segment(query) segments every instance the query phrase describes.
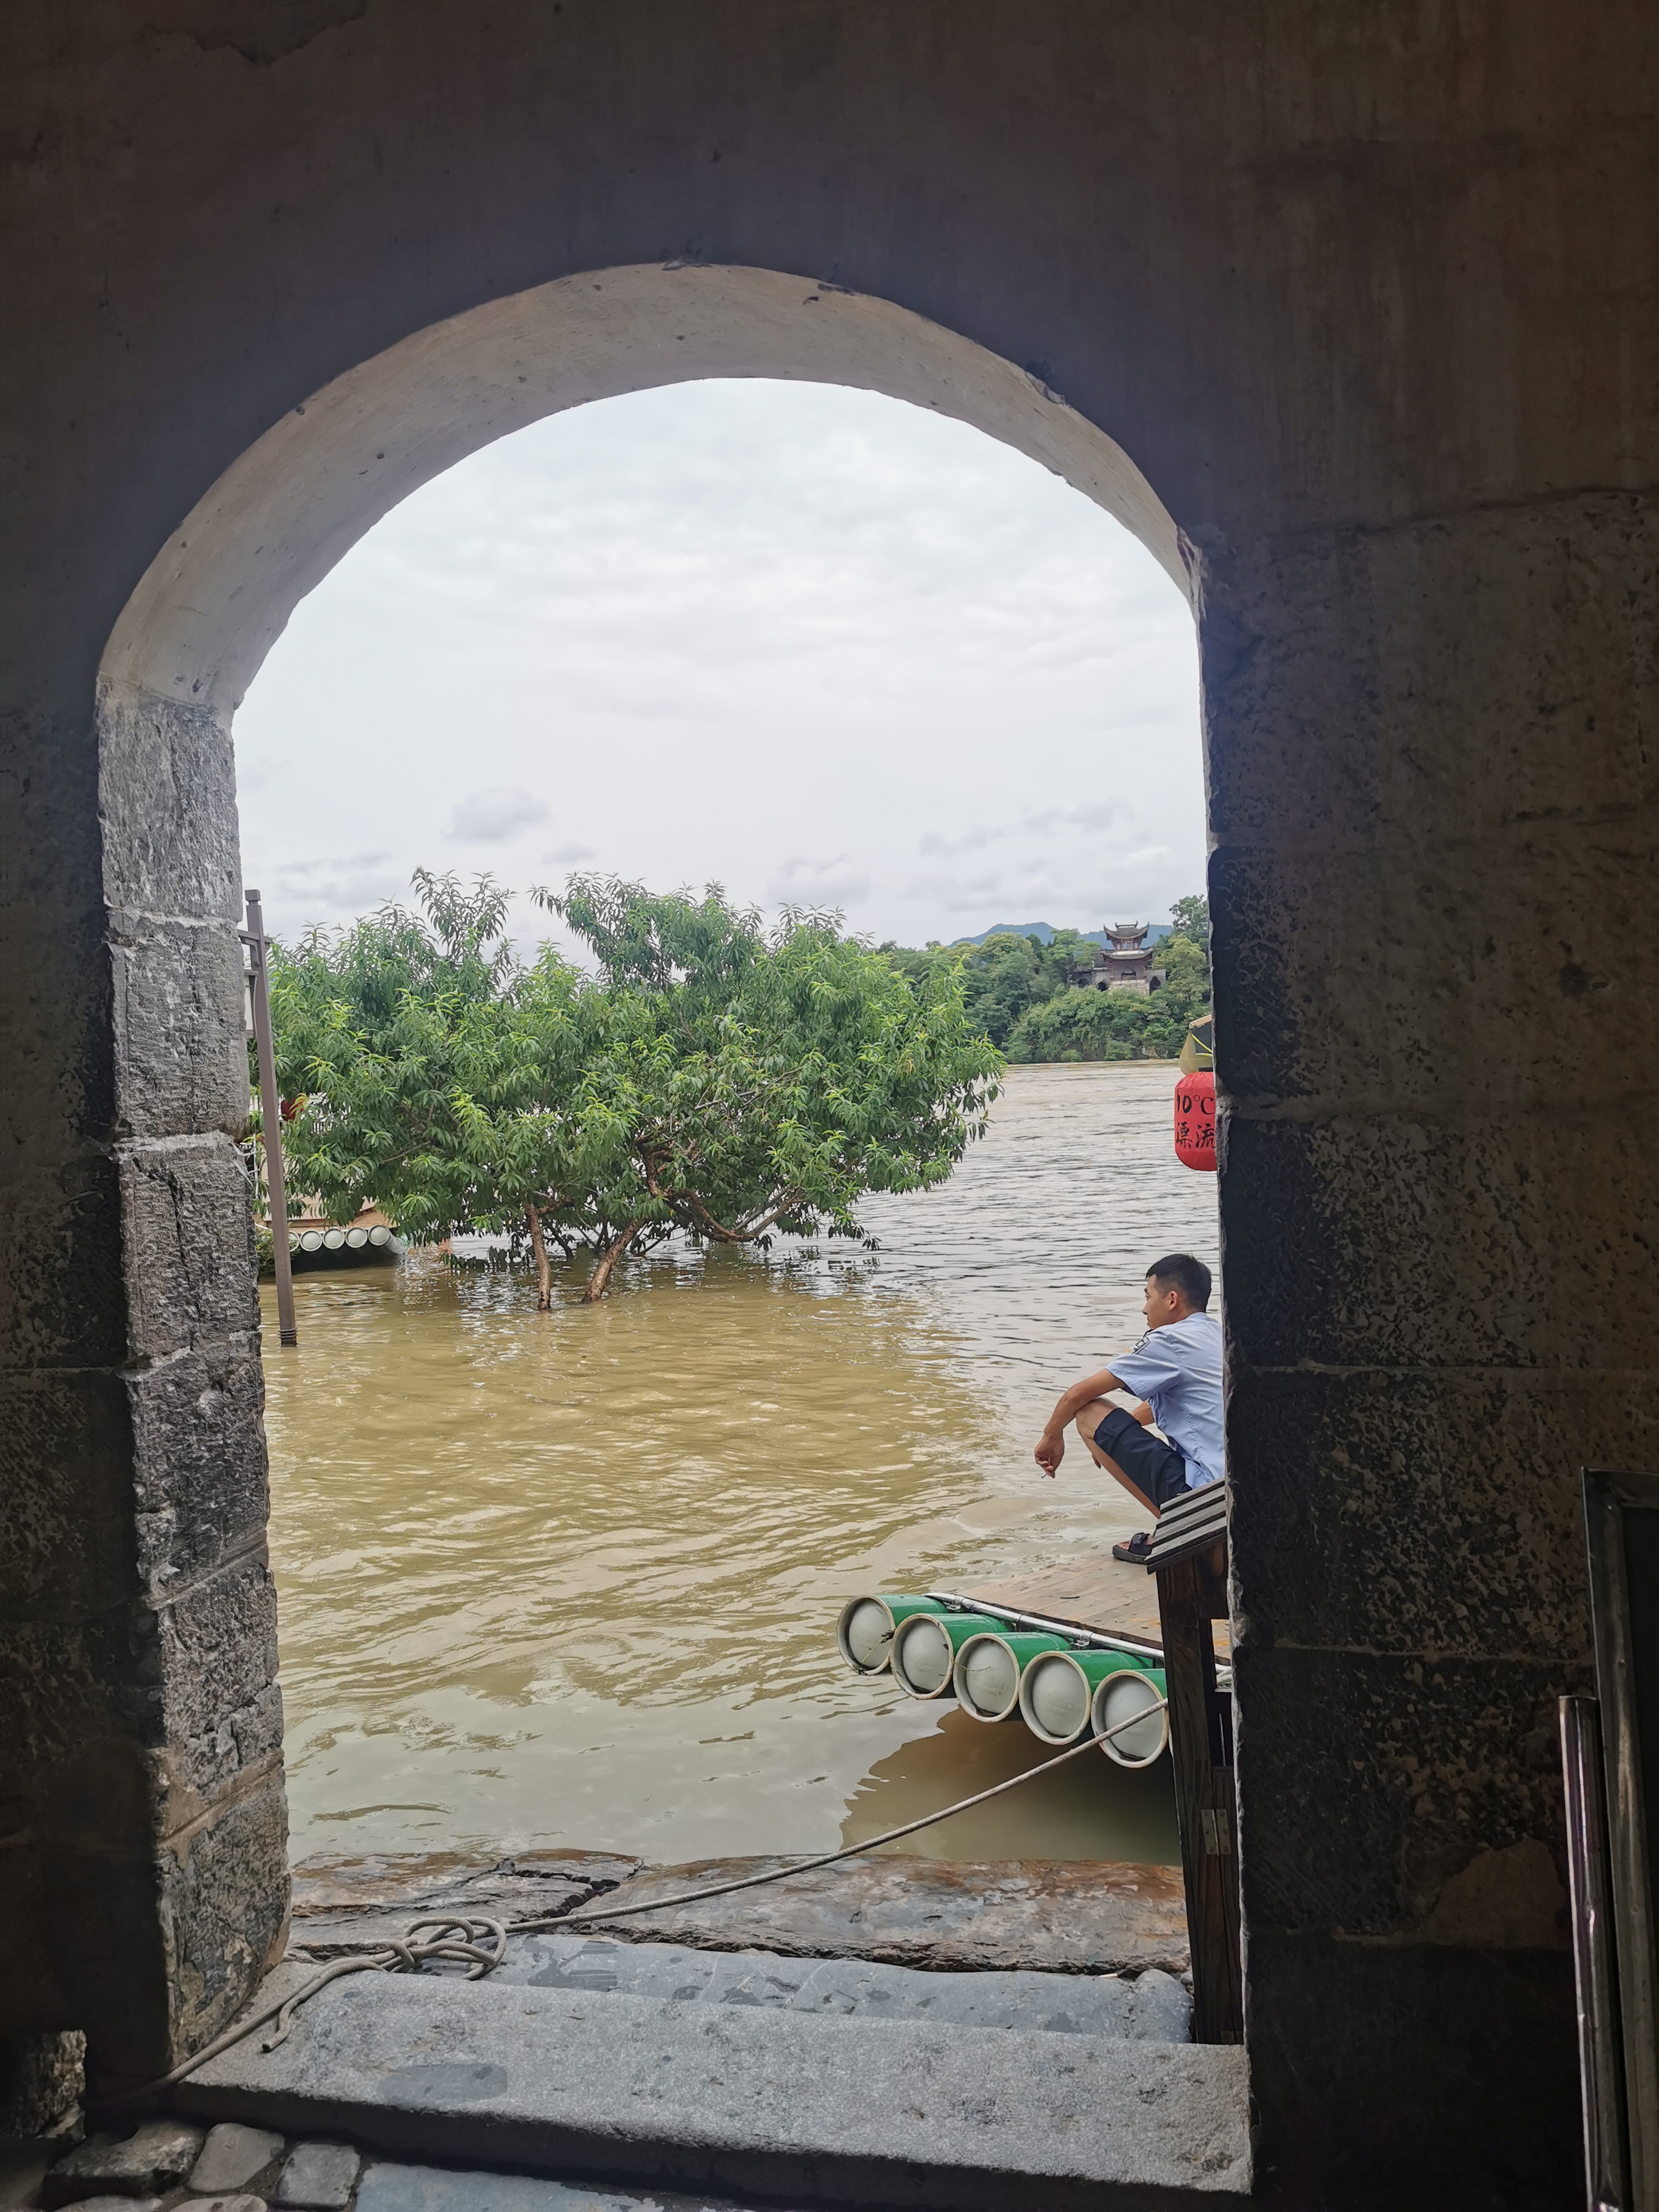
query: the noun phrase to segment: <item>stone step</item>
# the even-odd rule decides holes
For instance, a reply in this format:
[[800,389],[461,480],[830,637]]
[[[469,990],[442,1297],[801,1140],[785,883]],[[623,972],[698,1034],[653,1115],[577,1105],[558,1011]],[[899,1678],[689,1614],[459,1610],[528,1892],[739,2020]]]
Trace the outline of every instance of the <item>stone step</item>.
[[[236,2119],[293,2134],[340,2136],[393,2158],[609,2180],[690,2192],[731,2190],[814,2203],[908,2206],[951,2212],[1103,2212],[1107,2206],[1161,2212],[1248,2196],[1251,2178],[1242,2049],[806,2013],[561,1988],[367,1973],[339,1981],[301,2010],[287,2040],[266,2054],[257,2034],[207,2064],[172,2093],[177,2109],[199,2119]],[[306,1977],[291,1963],[268,1981],[262,2002]]]
[[857,1959],[800,1959],[761,1950],[714,1952],[672,1944],[620,1944],[605,1936],[552,1935],[510,1938],[506,1961],[491,1977],[497,1987],[518,1984],[626,1994],[702,2004],[779,2008],[819,2015],[930,2020],[950,2025],[1176,2042],[1189,2041],[1191,2002],[1182,1982],[1153,1968],[1134,1978],[988,1970],[976,1972],[924,1972]]

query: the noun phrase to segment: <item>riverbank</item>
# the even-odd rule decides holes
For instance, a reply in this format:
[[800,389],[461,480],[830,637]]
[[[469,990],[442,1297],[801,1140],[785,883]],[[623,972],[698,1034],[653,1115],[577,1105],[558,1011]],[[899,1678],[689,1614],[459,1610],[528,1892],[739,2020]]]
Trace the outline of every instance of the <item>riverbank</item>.
[[[854,1960],[930,1972],[1026,1972],[1060,1975],[1137,1974],[1152,1968],[1178,1978],[1189,1966],[1182,1885],[1177,1869],[1030,1860],[957,1864],[873,1856],[723,1896],[592,1924],[604,1941],[734,1953],[760,1950],[781,1957]],[[321,1959],[382,1942],[412,1917],[448,1913],[501,1919],[559,1918],[611,1899],[632,1907],[769,1872],[783,1863],[750,1856],[657,1867],[614,1854],[548,1850],[472,1860],[453,1854],[308,1858],[295,1868],[292,1942]]]

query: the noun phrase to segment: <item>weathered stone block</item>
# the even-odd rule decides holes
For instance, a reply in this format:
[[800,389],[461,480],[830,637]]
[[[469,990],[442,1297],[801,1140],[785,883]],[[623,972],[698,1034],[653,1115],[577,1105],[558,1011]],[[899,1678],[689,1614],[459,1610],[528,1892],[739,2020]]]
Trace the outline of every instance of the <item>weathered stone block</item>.
[[155,1603],[164,1602],[172,1589],[191,1582],[263,1533],[269,1506],[262,1372],[252,1338],[241,1334],[225,1341],[211,1341],[126,1378],[137,1459],[136,1503],[139,1568]]
[[242,2190],[283,2152],[285,2140],[281,2135],[232,2122],[222,2122],[210,2130],[201,2152],[188,2178],[191,2191],[210,2195]]
[[[1481,1855],[1531,1844],[1553,1858],[1562,1828],[1555,1703],[1560,1693],[1588,1687],[1588,1668],[1526,1662],[1510,1656],[1489,1660],[1243,1646],[1235,1660],[1243,1898],[1250,1929],[1329,1929],[1354,1940],[1423,1940],[1448,1883]],[[1544,1949],[1565,1942],[1565,1892],[1558,1877],[1545,1906],[1533,1885],[1525,1926],[1511,1934]]]
[[65,1851],[95,1850],[98,1839],[148,1854],[155,1836],[197,1820],[222,1792],[271,1767],[280,1753],[283,1710],[277,1688],[274,1585],[262,1554],[234,1562],[159,1613],[138,1605],[81,1624],[15,1621],[6,1626],[0,1681],[0,1735],[11,1753],[1,1808],[25,1831],[45,1826]]
[[1643,1281],[1659,1239],[1659,1188],[1621,1111],[1563,1105],[1554,1115],[1493,1115],[1483,1127],[1460,1127],[1359,1113],[1310,1122],[1231,1117],[1225,1129],[1221,1193],[1226,1237],[1224,1276],[1230,1336],[1238,1358],[1249,1366],[1526,1367],[1646,1371],[1652,1339],[1642,1299],[1608,1296],[1610,1286]]
[[303,2212],[343,2212],[350,2201],[361,2166],[360,2154],[349,2144],[325,2142],[299,2143],[291,2154],[279,2178],[272,2203]]
[[1222,847],[1409,850],[1529,823],[1552,826],[1650,811],[1659,799],[1659,762],[1643,734],[1659,724],[1659,501],[1635,490],[1601,491],[1494,511],[1483,507],[1388,528],[1312,532],[1232,552],[1212,548],[1202,562],[1200,644],[1206,709],[1211,830]]
[[[111,1742],[121,1737],[131,1719],[129,1701],[144,1677],[144,1637],[134,1634],[133,1614],[126,1608],[78,1620],[14,1620],[4,1624],[5,1668],[0,1670],[0,1738],[9,1751],[7,1784],[21,1796],[52,1793],[54,1820],[66,1820],[76,1835],[84,1820],[89,1838],[124,1812],[121,1764],[112,1760]],[[109,1764],[103,1785],[87,1769]],[[134,1744],[127,1747],[135,1763],[140,1754]]]
[[155,1778],[158,1826],[163,1835],[197,1820],[207,1807],[247,1772],[273,1760],[280,1750],[283,1706],[276,1685],[277,1662],[275,1584],[262,1553],[230,1562],[148,1620],[155,1642],[149,1671],[161,1690],[161,1735]]
[[1486,2212],[1556,2212],[1581,2200],[1583,2177],[1571,1959],[1563,1952],[1358,1943],[1320,1935],[1249,1930],[1247,2021],[1252,2101],[1258,2118],[1256,2202],[1288,2211],[1325,2202],[1353,2212],[1387,2212],[1453,2204]]
[[156,1795],[156,1818],[166,1834],[195,1820],[228,1790],[280,1764],[284,1710],[279,1686],[270,1680],[237,1706],[219,1712],[199,1733],[179,1737],[149,1756]]
[[287,1802],[279,1768],[219,1805],[193,1830],[169,1839],[160,1855],[161,1898],[160,1923],[167,1950],[171,2045],[177,2057],[197,2049],[224,2027],[246,2001],[259,1977],[278,1953],[288,1923]]
[[237,927],[240,918],[240,872],[233,746],[228,729],[210,713],[189,704],[143,694],[100,701],[100,797],[106,898],[113,910],[196,919],[215,917]]
[[0,2138],[40,2138],[73,2114],[84,2092],[85,2034],[73,2031],[0,2033]]
[[27,1618],[64,1619],[129,1602],[137,1588],[131,1489],[133,1440],[127,1394],[118,1376],[105,1370],[0,1371],[0,1475],[7,1505],[0,1518],[0,1650],[9,1625]]
[[0,1241],[0,1344],[5,1346],[6,1364],[24,1368],[82,1368],[119,1364],[126,1352],[126,1295],[123,1266],[122,1203],[117,1165],[106,1152],[87,1148],[77,1135],[59,1160],[11,1163],[21,1170],[4,1190],[6,1234]]
[[111,916],[118,1125],[125,1136],[140,1139],[215,1131],[236,1138],[249,1119],[249,1077],[244,1024],[241,946],[233,924],[217,917],[202,922],[122,913]]
[[1365,854],[1222,850],[1211,861],[1220,1078],[1238,1115],[1365,1110],[1460,1123],[1477,1145],[1489,1127],[1598,1105],[1631,1109],[1631,1037],[1659,987],[1659,945],[1638,910],[1632,888],[1659,866],[1659,811],[1651,805],[1609,822],[1524,820],[1474,839],[1451,825],[1423,851],[1381,845]]
[[207,2114],[234,2101],[252,2113],[314,2114],[319,2132],[349,2112],[356,2136],[375,2148],[462,2159],[483,2139],[507,2147],[515,2165],[655,2180],[680,2189],[734,2188],[775,2200],[988,2208],[1027,2205],[1071,2212],[1111,2203],[1177,2205],[1184,2196],[1249,2197],[1251,2171],[1243,2051],[1231,2048],[811,2014],[748,2007],[404,1976],[353,1975],[328,1993],[326,2014],[303,2007],[292,2034],[269,2055],[251,2042],[209,2062],[179,2090],[182,2108]]
[[1608,1392],[1590,1374],[1550,1370],[1343,1373],[1235,1369],[1229,1410],[1233,1561],[1248,1600],[1239,1640],[1407,1652],[1516,1654],[1529,1661],[1588,1662],[1589,1637],[1578,1472],[1586,1463],[1636,1468],[1659,1463],[1659,1378]]
[[167,2191],[183,2180],[198,2154],[203,2141],[202,2130],[171,2119],[148,2120],[126,2137],[95,2135],[61,2158],[46,2174],[40,2193],[42,2204],[51,2209],[71,2203],[95,2191],[129,2199]]
[[[12,1913],[7,1973],[0,1978],[0,2032],[62,2030],[77,2020],[87,2023],[88,2073],[136,2082],[165,2069],[167,2049],[163,1954],[156,1921],[159,1891],[142,1760],[131,1746],[113,1736],[90,1740],[80,1759],[61,1761],[57,1796],[46,1791],[4,1807],[9,1832],[0,1846],[0,1873]],[[102,1824],[91,1826],[100,1778],[104,1790]],[[34,1842],[42,1833],[52,1838],[54,1849],[43,1854]],[[10,1827],[21,1813],[30,1825]]]
[[211,1134],[124,1146],[119,1156],[131,1358],[156,1361],[203,1340],[248,1335],[258,1325],[251,1183],[240,1151],[224,1137]]

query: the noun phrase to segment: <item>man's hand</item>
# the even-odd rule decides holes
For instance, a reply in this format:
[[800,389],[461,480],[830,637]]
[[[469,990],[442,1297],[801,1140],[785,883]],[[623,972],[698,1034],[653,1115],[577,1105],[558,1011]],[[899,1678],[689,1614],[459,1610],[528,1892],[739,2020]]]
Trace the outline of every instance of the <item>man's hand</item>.
[[1035,1449],[1034,1456],[1045,1476],[1053,1477],[1064,1457],[1065,1447],[1063,1431],[1048,1430],[1044,1431]]
[[1114,1372],[1103,1369],[1062,1394],[1035,1449],[1034,1456],[1045,1476],[1054,1477],[1065,1455],[1065,1431],[1085,1406],[1122,1388]]

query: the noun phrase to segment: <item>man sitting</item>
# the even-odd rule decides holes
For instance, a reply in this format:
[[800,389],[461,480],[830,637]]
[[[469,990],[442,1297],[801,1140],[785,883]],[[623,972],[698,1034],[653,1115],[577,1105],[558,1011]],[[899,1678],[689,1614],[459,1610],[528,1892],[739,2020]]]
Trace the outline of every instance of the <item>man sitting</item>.
[[[1144,1305],[1148,1331],[1133,1350],[1115,1357],[1111,1366],[1073,1385],[1061,1395],[1034,1452],[1043,1474],[1053,1476],[1065,1455],[1064,1429],[1073,1420],[1091,1457],[1155,1516],[1173,1499],[1220,1479],[1224,1471],[1221,1330],[1207,1310],[1212,1282],[1207,1267],[1188,1254],[1161,1258],[1147,1273]],[[1119,1559],[1144,1561],[1152,1539],[1146,1532],[1113,1550]],[[1132,1393],[1139,1401],[1132,1410],[1109,1403],[1107,1393]],[[1150,1432],[1154,1421],[1170,1440],[1166,1443]]]

